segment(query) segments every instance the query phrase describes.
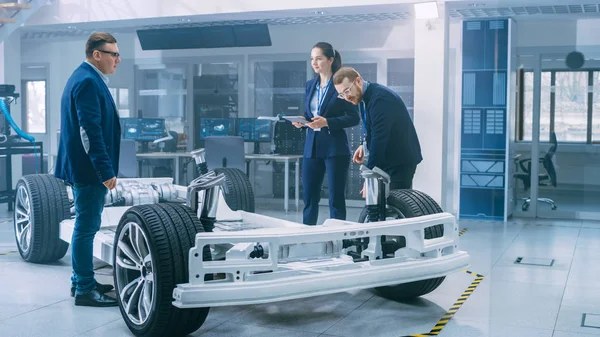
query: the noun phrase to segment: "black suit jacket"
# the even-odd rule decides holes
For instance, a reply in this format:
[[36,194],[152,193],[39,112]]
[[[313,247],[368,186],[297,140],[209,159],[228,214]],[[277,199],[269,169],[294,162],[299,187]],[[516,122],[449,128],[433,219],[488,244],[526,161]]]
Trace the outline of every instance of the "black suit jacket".
[[366,141],[369,154],[366,166],[371,169],[376,166],[384,170],[401,166],[415,166],[423,160],[420,145],[414,126],[404,102],[397,94],[386,87],[375,83],[370,83],[363,97],[366,107]]
[[[320,112],[321,116],[327,119],[328,127],[325,127],[318,131],[308,128],[304,150],[304,158],[322,158],[346,155],[350,155],[351,151],[345,128],[356,126],[360,123],[360,117],[356,106],[344,100],[337,98],[338,94],[332,82],[324,99],[323,105]],[[316,91],[316,85],[320,78],[318,76],[313,79],[308,81],[306,85],[305,98],[305,111],[304,115],[307,120],[312,120],[313,116],[310,107],[310,102]]]

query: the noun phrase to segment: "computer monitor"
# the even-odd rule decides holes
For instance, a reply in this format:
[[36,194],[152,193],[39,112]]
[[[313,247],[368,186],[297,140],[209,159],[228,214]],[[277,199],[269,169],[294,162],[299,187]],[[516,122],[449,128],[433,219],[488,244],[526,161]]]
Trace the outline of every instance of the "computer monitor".
[[237,122],[236,129],[236,136],[243,137],[245,142],[254,143],[271,143],[271,126],[272,124],[270,120],[265,120],[253,118],[239,118],[235,121]]
[[121,118],[120,120],[121,124],[121,128],[123,133],[122,136],[123,139],[137,140],[137,139],[139,132],[139,119],[137,118]]
[[233,119],[227,118],[202,118],[200,122],[200,139],[203,140],[210,136],[234,136],[234,131]]
[[255,118],[239,118],[235,121],[237,122],[236,129],[236,135],[242,137],[245,142],[271,142],[271,130],[272,122],[269,120],[259,120]]
[[254,136],[254,118],[239,118],[235,121],[237,122],[236,131],[236,135],[241,137],[243,138],[245,142],[253,142],[255,137]]
[[255,119],[254,124],[255,142],[271,142],[272,140],[272,131],[273,123],[269,120],[261,120]]
[[165,120],[160,118],[121,118],[121,124],[123,132],[123,138],[138,141],[153,141],[163,137],[166,135],[165,126]]

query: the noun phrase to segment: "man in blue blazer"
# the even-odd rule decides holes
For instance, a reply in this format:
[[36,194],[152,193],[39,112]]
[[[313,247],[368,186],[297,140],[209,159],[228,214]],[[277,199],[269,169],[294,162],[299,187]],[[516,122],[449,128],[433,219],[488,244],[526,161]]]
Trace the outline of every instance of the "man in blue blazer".
[[417,165],[423,160],[420,145],[416,131],[407,109],[402,99],[395,93],[385,86],[364,81],[356,70],[350,67],[340,69],[334,76],[334,82],[340,98],[359,106],[359,110],[363,119],[366,144],[361,145],[354,153],[353,161],[357,163],[363,163],[366,158],[366,166],[370,169],[376,166],[388,173],[391,179],[390,189],[411,189]]
[[114,286],[97,283],[94,277],[93,260],[93,242],[96,232],[99,230],[107,189],[115,189],[118,169],[121,131],[117,109],[108,88],[108,79],[106,75],[114,73],[120,60],[119,51],[114,37],[107,33],[93,33],[86,42],[86,59],[72,74],[65,86],[61,100],[61,129],[57,160],[55,167],[55,176],[63,180],[72,186],[76,214],[71,246],[73,271],[71,293],[75,298],[75,305],[103,307],[118,305],[115,299],[105,295]]

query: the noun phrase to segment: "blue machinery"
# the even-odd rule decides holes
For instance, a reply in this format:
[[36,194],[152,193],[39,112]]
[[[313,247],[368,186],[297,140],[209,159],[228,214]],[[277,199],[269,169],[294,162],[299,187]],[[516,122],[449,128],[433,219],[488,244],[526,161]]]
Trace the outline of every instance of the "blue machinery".
[[[0,169],[0,179],[4,178],[5,186],[0,181],[0,203],[8,203],[8,208],[11,212],[14,198],[14,193],[12,179],[12,155],[34,154],[36,163],[36,172],[44,172],[43,155],[43,146],[42,142],[36,141],[34,137],[26,133],[18,127],[10,114],[10,104],[16,100],[19,96],[15,91],[15,85],[0,85],[0,115],[0,159],[4,159],[4,165]],[[11,137],[11,127],[17,133]]]

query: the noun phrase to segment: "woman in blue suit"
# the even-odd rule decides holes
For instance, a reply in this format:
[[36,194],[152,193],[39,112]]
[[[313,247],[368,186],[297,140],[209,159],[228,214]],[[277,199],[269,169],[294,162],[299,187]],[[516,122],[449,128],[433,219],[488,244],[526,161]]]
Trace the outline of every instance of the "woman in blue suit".
[[[351,151],[345,128],[352,127],[359,124],[360,120],[356,106],[344,100],[338,99],[338,94],[332,82],[333,75],[342,65],[341,55],[328,43],[319,41],[312,49],[311,54],[312,66],[317,75],[314,79],[307,81],[305,96],[305,116],[299,116],[310,122],[305,125],[308,129],[304,148],[302,178],[304,207],[303,214],[303,223],[307,225],[317,225],[320,196],[324,177],[327,171],[329,195],[330,218],[346,220],[345,186],[350,162]],[[303,127],[302,123],[293,123],[297,128]]]

